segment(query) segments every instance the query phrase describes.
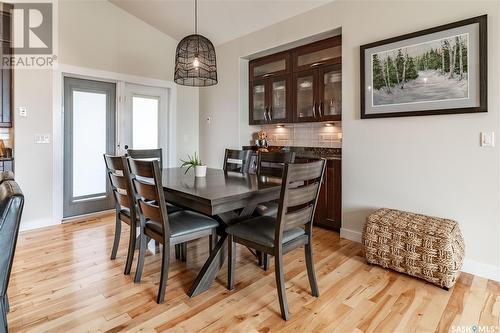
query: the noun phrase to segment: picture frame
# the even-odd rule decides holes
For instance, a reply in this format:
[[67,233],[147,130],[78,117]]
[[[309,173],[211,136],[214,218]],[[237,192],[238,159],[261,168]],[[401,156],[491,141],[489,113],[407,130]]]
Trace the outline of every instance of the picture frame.
[[487,112],[487,14],[392,38],[360,46],[360,79],[361,119],[395,117],[452,114]]

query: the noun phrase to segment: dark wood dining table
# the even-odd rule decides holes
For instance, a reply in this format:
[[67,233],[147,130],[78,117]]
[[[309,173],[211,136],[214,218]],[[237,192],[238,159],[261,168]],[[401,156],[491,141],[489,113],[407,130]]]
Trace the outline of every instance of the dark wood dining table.
[[222,224],[218,231],[219,237],[218,241],[188,292],[189,297],[197,296],[211,287],[227,256],[227,235],[224,230],[226,226],[251,216],[258,204],[278,199],[280,195],[281,183],[280,178],[262,176],[232,172],[228,172],[218,169],[207,169],[206,177],[195,177],[192,169],[185,174],[185,169],[177,168],[165,168],[162,173],[162,183],[167,201],[180,207],[196,211],[215,218]]

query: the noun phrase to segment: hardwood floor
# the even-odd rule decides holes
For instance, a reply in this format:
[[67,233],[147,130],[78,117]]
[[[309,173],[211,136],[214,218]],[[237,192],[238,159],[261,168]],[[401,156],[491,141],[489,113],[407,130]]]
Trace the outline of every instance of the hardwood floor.
[[500,283],[468,274],[462,273],[456,286],[448,292],[419,280],[374,266],[365,265],[360,244],[340,239],[337,233],[316,228],[314,238],[314,251],[320,298],[311,297],[305,266],[303,250],[298,249],[285,256],[285,274],[291,319],[286,323],[281,319],[275,285],[273,259],[269,272],[264,272],[257,266],[251,254],[241,246],[237,246],[235,289],[230,292],[225,288],[227,268],[222,269],[215,284],[209,291],[190,299],[185,293],[208,255],[208,239],[189,244],[187,264],[172,259],[166,295],[166,304],[155,304],[160,268],[160,255],[147,256],[142,282],[134,285],[135,260],[131,277],[123,275],[128,229],[124,224],[121,246],[115,261],[109,259],[113,239],[114,217],[110,216],[28,232],[20,233],[9,290],[11,309],[8,319],[11,332],[116,332],[120,331],[171,332],[279,332],[472,332],[472,324],[491,329],[483,332],[498,332],[500,312]]

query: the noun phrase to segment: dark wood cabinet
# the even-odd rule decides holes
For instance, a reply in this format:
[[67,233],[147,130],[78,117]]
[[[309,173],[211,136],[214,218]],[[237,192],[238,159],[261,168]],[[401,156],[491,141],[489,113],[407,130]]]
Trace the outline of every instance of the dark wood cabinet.
[[342,96],[341,69],[341,35],[327,39],[261,58],[250,61],[249,66],[249,102],[249,125],[255,125],[294,122],[298,123],[303,122],[341,121]]
[[249,98],[250,102],[249,109],[249,125],[281,123],[287,123],[290,119],[290,98],[291,94],[290,83],[290,56],[287,52],[274,55],[259,59],[255,61],[251,61],[249,66],[250,70]]
[[[0,127],[12,127],[12,112],[11,108],[12,98],[12,68],[2,68],[0,72]],[[13,6],[11,5],[3,3],[0,6],[0,18],[2,21],[0,25],[1,29],[0,38],[1,38],[0,53],[0,58],[3,64],[4,56],[9,56],[12,54],[11,47],[11,34],[10,27],[11,17],[10,10]]]
[[314,221],[314,225],[338,231],[340,231],[341,225],[341,159],[336,160],[328,160],[325,172],[322,186],[320,192],[316,209]]

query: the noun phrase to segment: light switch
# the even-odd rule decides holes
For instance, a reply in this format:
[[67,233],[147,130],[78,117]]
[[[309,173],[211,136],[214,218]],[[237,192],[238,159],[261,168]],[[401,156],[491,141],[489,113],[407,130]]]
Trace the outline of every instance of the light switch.
[[480,143],[481,147],[495,147],[494,132],[481,132],[480,135]]
[[19,112],[19,115],[22,117],[27,117],[27,108],[25,107],[20,107],[18,108]]

